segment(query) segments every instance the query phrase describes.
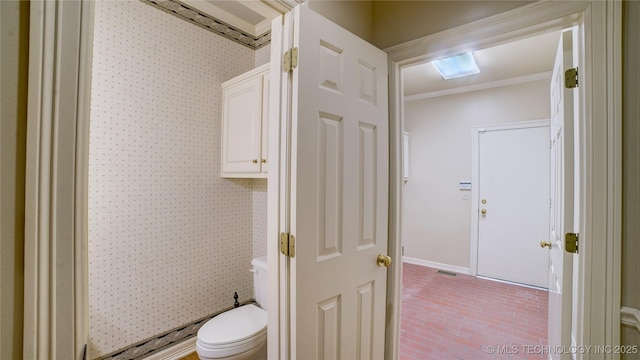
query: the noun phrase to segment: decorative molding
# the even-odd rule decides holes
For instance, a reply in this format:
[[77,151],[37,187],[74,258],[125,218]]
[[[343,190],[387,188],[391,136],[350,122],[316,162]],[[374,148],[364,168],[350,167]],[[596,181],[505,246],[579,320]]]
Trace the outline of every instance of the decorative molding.
[[624,306],[622,306],[620,311],[621,319],[621,323],[625,326],[631,327],[635,327],[636,330],[640,332],[640,309],[633,308]]
[[415,101],[444,96],[464,93],[489,89],[537,81],[551,79],[551,72],[549,71],[521,76],[505,79],[464,86],[448,89],[440,90],[405,96],[404,101],[406,102]]
[[183,3],[177,0],[139,0],[145,3],[175,16],[181,19],[203,28],[228,39],[248,47],[254,50],[258,49],[269,44],[271,39],[271,32],[269,31],[256,37],[232,26],[224,22]]
[[446,271],[461,274],[470,275],[469,268],[457,266],[435,262],[414,258],[403,256],[402,258],[404,263],[407,263]]

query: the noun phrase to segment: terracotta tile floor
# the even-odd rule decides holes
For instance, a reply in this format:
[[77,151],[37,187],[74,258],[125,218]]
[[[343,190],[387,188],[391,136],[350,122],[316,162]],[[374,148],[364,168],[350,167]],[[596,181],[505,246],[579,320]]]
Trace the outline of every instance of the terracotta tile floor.
[[[543,359],[547,356],[542,354],[532,345],[546,345],[547,331],[548,295],[546,291],[492,281],[459,274],[455,276],[440,274],[435,269],[404,263],[403,268],[403,291],[400,356],[402,360],[416,359],[455,360],[510,359]],[[500,346],[501,354],[491,352],[491,346]]]

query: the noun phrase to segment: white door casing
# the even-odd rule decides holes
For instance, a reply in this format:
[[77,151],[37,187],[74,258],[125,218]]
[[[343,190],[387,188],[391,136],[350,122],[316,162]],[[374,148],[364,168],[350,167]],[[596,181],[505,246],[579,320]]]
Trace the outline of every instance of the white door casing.
[[[549,250],[549,307],[548,334],[550,346],[570,346],[572,342],[572,326],[573,254],[566,252],[564,242],[566,233],[573,232],[574,220],[578,215],[573,212],[579,209],[574,207],[574,90],[565,88],[565,70],[573,67],[573,30],[562,32],[560,39],[550,86],[551,108],[551,115],[550,138],[551,143],[550,162],[551,209],[550,216],[549,239],[551,246]],[[551,353],[552,359],[570,359],[572,354],[559,354]]]
[[548,138],[549,130],[548,121],[527,122],[519,124],[483,128],[477,133],[478,141],[478,182],[479,194],[478,215],[477,275],[529,285],[546,288],[548,283],[548,253],[540,248],[540,241],[547,238],[549,215],[549,142]]
[[293,70],[291,92],[291,136],[290,231],[296,240],[295,257],[290,259],[289,269],[290,303],[290,357],[301,359],[369,359],[383,356],[385,339],[386,269],[376,265],[376,256],[387,253],[388,221],[388,162],[387,55],[383,52],[303,6],[293,9],[293,46],[298,48],[298,67]]
[[[402,94],[402,80],[399,75],[403,67],[466,51],[473,48],[483,48],[547,31],[575,26],[579,29],[577,48],[581,85],[578,91],[580,113],[578,117],[576,140],[580,155],[576,165],[577,201],[582,209],[576,222],[582,239],[577,263],[578,269],[575,299],[577,304],[576,344],[617,344],[620,340],[620,252],[621,167],[621,84],[621,3],[614,1],[592,1],[588,2],[537,2],[497,15],[386,49],[390,59],[391,94]],[[392,167],[402,161],[402,150],[397,139],[403,130],[402,117],[402,96],[395,96],[394,101],[390,102],[392,143]],[[402,186],[392,180],[391,211],[395,218],[390,220],[391,239],[400,238],[399,225]],[[402,274],[397,274],[391,284],[396,291],[391,303],[397,304],[401,302],[398,279]],[[401,243],[391,240],[390,247],[398,254],[401,250]],[[399,316],[399,306],[390,307],[394,316]],[[615,359],[614,354],[607,354],[604,359]],[[588,356],[578,354],[577,358]]]

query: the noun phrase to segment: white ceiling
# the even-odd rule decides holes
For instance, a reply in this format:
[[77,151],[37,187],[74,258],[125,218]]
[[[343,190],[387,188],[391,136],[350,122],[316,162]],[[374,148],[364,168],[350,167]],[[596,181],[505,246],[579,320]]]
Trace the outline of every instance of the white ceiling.
[[481,73],[456,79],[444,80],[431,63],[425,63],[405,69],[403,73],[405,96],[409,99],[432,97],[456,92],[455,88],[482,88],[491,83],[500,84],[523,82],[528,79],[541,79],[550,77],[561,32],[554,32],[528,38],[514,42],[475,51],[473,53]]

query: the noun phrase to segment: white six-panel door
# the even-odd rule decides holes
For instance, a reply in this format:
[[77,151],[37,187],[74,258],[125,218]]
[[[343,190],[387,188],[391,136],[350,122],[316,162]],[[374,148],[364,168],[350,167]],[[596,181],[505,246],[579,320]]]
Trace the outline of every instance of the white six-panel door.
[[376,265],[377,255],[387,253],[388,213],[388,155],[387,58],[385,53],[303,6],[293,9],[293,44],[299,49],[298,66],[293,72],[292,84],[291,187],[291,233],[296,237],[296,255],[290,261],[290,316],[291,358],[302,359],[371,359],[384,357],[386,268]]
[[547,239],[549,224],[549,129],[547,121],[541,121],[534,124],[523,124],[519,127],[514,126],[489,130],[479,133],[478,138],[479,198],[477,275],[540,287],[548,288],[548,252],[540,247],[540,241]]
[[[572,67],[573,61],[572,31],[565,31],[561,36],[556,57],[551,83],[551,129],[550,133],[551,149],[550,162],[551,182],[551,208],[549,241],[551,245],[549,252],[549,314],[548,327],[549,345],[553,347],[562,346],[568,348],[571,344],[572,289],[573,255],[565,251],[564,237],[567,232],[572,232],[574,221],[574,186],[574,113],[573,90],[564,88],[564,74],[565,70]],[[551,359],[571,359],[571,354],[551,354]]]

